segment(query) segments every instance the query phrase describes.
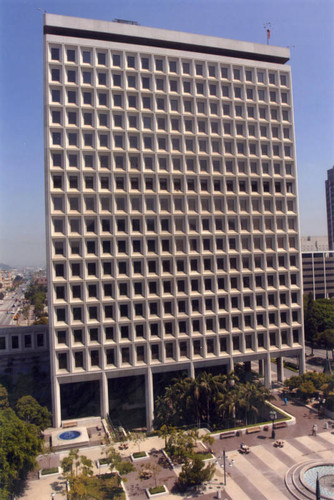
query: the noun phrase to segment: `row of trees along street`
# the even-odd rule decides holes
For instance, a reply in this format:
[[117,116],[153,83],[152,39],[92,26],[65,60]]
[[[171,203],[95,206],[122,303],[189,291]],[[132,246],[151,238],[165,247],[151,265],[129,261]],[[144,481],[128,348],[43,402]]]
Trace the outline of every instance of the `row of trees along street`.
[[332,357],[334,361],[334,299],[320,299],[314,300],[312,294],[304,295],[304,313],[305,335],[305,339],[311,346],[313,356],[313,349],[316,347],[325,347],[327,352],[332,350]]
[[[47,314],[45,311],[47,295],[47,290],[46,286],[41,285],[37,285],[35,282],[31,281],[25,293],[25,298],[34,309],[35,320],[34,324],[48,324],[48,319]],[[23,315],[27,320],[29,313],[29,304],[23,310]]]

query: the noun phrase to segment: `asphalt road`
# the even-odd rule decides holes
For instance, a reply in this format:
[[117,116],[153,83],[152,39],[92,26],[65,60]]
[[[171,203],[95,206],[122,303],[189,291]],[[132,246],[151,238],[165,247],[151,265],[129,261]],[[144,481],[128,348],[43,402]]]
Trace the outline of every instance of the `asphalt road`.
[[[21,307],[20,302],[23,298],[23,293],[20,287],[14,292],[7,294],[3,300],[3,304],[0,304],[0,326],[4,326],[15,325],[16,323],[13,318],[14,318],[15,314]],[[13,310],[14,314],[11,314]]]
[[[326,357],[326,349],[320,349],[317,348],[313,349],[313,357],[320,357],[325,359]],[[305,349],[306,355],[309,356],[310,356],[312,351],[310,347],[306,345]],[[332,358],[331,353],[329,353],[329,357],[330,359]]]

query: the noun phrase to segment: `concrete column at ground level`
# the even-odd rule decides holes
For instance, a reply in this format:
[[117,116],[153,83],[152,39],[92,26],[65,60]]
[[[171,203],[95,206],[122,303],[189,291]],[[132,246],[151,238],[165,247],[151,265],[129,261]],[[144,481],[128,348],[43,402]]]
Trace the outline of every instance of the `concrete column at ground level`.
[[234,362],[233,357],[230,357],[229,361],[229,365],[228,372],[234,371]]
[[269,352],[266,356],[266,357],[264,360],[264,384],[266,388],[270,388],[271,386],[271,361],[270,354]]
[[147,431],[151,431],[153,427],[154,409],[154,400],[153,377],[151,369],[151,368],[148,368],[148,369],[145,376],[145,387],[146,409],[146,421]]
[[188,368],[188,376],[193,379],[195,379],[195,371],[194,364],[191,362]]
[[251,372],[251,363],[250,361],[245,361],[244,363],[246,373],[247,372]]
[[264,360],[262,359],[261,358],[258,362],[259,377],[260,376],[262,377],[264,374]]
[[108,385],[108,381],[106,373],[102,373],[101,375],[100,384],[100,411],[102,418],[106,418],[109,413],[109,396]]
[[60,384],[57,378],[55,376],[54,379],[52,386],[52,396],[53,402],[52,400],[53,412],[53,425],[56,429],[57,428],[61,427],[61,401],[60,388]]
[[276,361],[277,361],[277,381],[280,382],[284,382],[284,362],[283,357],[278,357]]
[[305,365],[305,354],[304,350],[302,351],[301,351],[298,357],[299,367],[299,374],[302,375],[305,373],[306,366]]

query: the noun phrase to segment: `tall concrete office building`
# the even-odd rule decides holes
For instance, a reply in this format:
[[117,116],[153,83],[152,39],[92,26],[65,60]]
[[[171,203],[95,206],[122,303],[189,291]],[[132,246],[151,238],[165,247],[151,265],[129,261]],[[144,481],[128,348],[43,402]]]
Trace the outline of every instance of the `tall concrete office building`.
[[[214,369],[226,374],[238,362],[258,361],[268,387],[271,383],[270,358],[278,358],[278,378],[282,377],[282,357],[297,356],[303,371],[302,287],[297,196],[291,72],[288,65],[289,49],[144,27],[125,23],[105,22],[45,14],[45,161],[50,325],[54,415],[54,425],[59,426],[68,408],[61,407],[61,394],[72,386],[72,403],[90,382],[99,398],[102,416],[122,406],[133,414],[144,409],[147,426],[151,428],[154,405],[153,389],[160,375],[185,370],[192,376],[200,369]],[[135,383],[138,399],[126,402],[127,389]]]
[[327,216],[328,238],[328,242],[329,250],[334,250],[334,166],[326,172],[328,176],[325,184],[326,190],[326,200]]

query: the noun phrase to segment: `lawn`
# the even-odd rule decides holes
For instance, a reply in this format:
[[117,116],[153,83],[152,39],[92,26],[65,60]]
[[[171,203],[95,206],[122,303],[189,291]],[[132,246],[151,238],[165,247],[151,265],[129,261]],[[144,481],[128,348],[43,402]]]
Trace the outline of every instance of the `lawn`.
[[197,452],[196,455],[197,456],[203,460],[213,459],[214,457],[212,453],[210,452]]
[[58,473],[58,467],[51,467],[53,468],[49,468],[43,469],[41,470],[41,474],[42,476],[52,474]]
[[132,455],[134,459],[143,458],[147,456],[146,452],[142,451],[140,452],[136,452],[132,454],[134,455]]
[[155,494],[164,493],[165,491],[165,487],[163,486],[156,486],[158,487],[153,487],[149,488],[149,493],[153,495]]

